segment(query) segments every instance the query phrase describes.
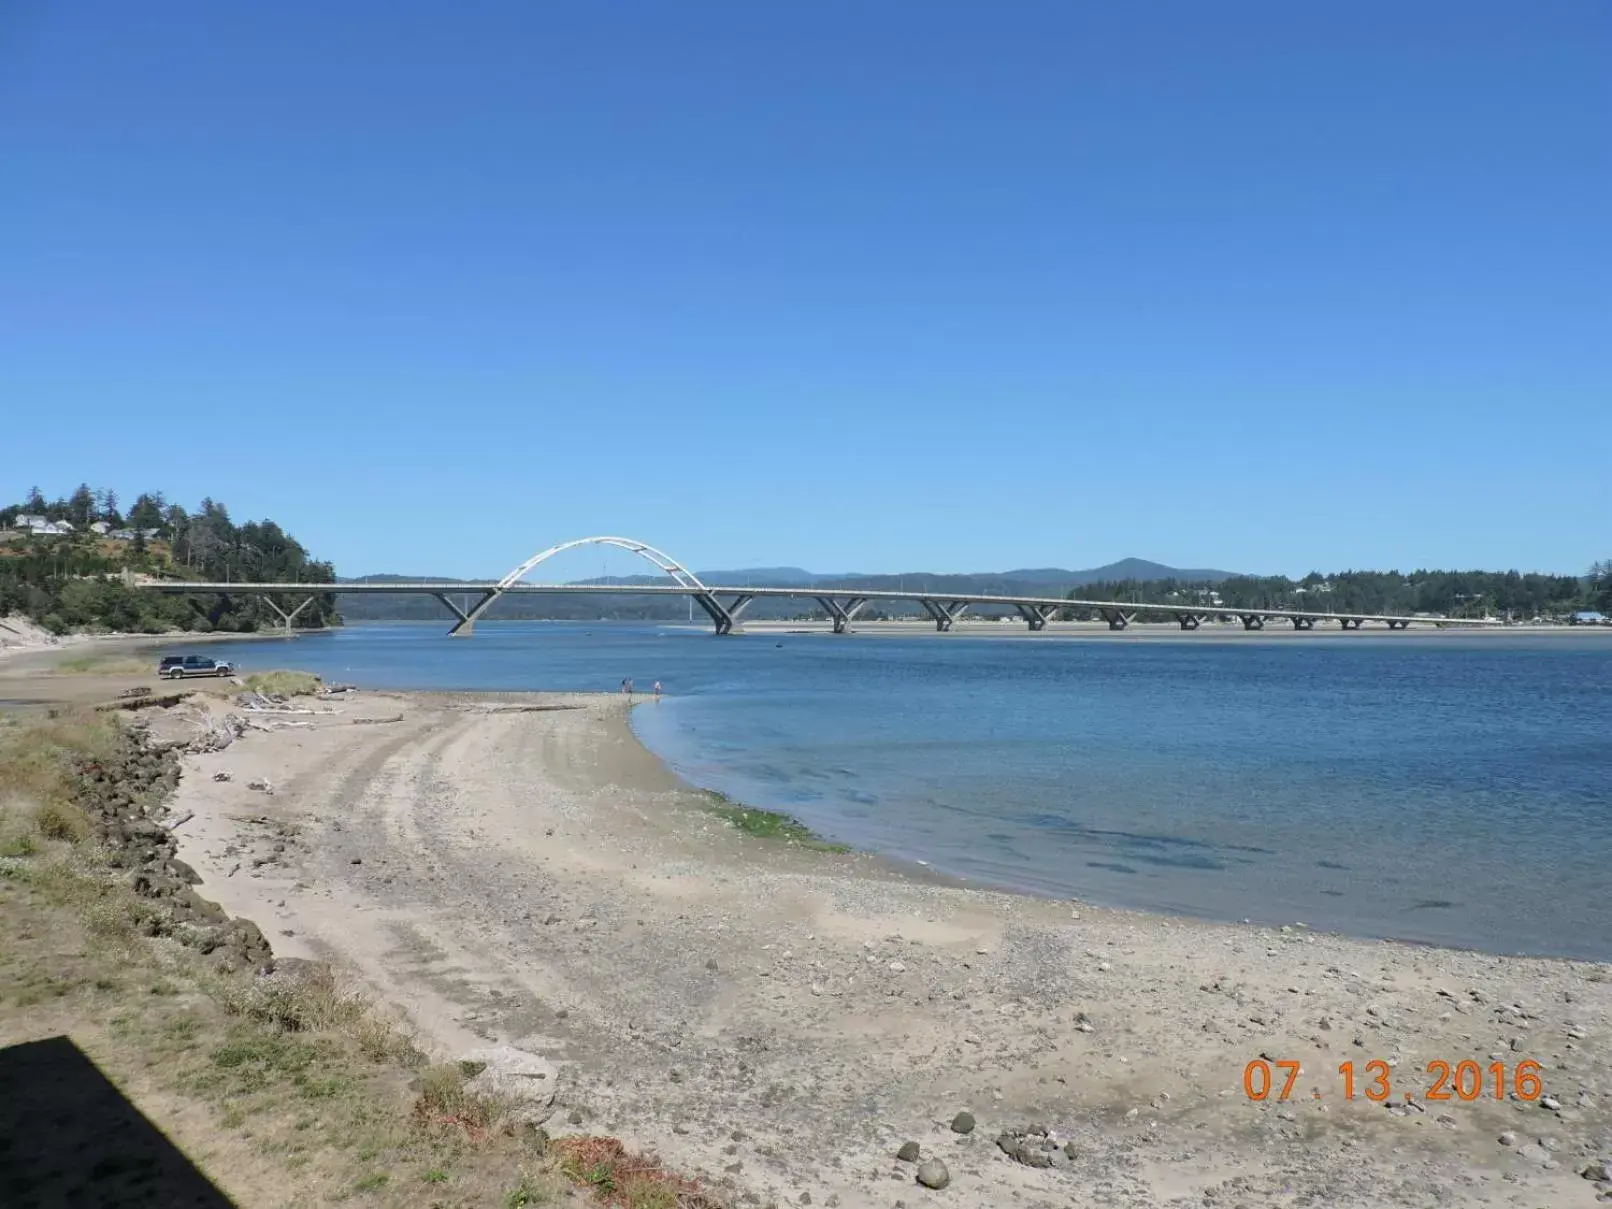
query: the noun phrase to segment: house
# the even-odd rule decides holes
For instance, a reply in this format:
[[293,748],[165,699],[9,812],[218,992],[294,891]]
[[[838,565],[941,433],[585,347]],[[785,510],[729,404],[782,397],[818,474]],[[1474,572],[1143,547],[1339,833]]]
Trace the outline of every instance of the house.
[[157,538],[160,532],[159,527],[141,529],[124,528],[108,531],[107,536],[113,540],[120,541],[133,541],[140,537],[148,541]]
[[106,522],[102,521],[96,521],[89,525],[90,531],[102,536],[107,535],[110,529],[110,525]]
[[1598,611],[1581,611],[1573,614],[1568,618],[1568,625],[1612,625],[1612,619]]
[[17,517],[16,526],[22,529],[33,529],[42,527],[48,523],[47,518],[42,515],[30,514],[21,514]]

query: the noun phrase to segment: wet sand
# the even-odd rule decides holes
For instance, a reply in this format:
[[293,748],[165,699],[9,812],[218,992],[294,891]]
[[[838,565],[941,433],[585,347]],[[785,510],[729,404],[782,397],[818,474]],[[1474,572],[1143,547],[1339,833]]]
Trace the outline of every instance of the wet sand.
[[[281,955],[332,959],[397,1007],[445,1058],[493,1040],[547,1055],[560,1067],[559,1107],[549,1129],[613,1132],[753,1203],[868,1205],[1593,1205],[1598,1189],[1578,1171],[1612,1152],[1612,967],[1591,963],[1493,956],[1313,934],[1306,929],[1222,925],[1014,896],[911,877],[868,855],[826,853],[740,834],[635,742],[620,696],[359,694],[310,706],[341,712],[285,715],[218,752],[191,756],[173,809],[196,814],[179,832],[203,894],[258,923]],[[1003,1154],[997,1135],[1035,1125],[1070,1144],[1051,1169],[1029,1167]],[[1478,1099],[1432,1099],[1427,1063],[1473,1061],[1487,1081]],[[1244,1070],[1259,1059],[1302,1062],[1289,1099],[1249,1099]],[[949,1165],[951,1186],[928,1192],[894,1153],[908,1139]],[[1521,1061],[1538,1061],[1547,1102],[1512,1095]],[[1379,1059],[1393,1089],[1388,1103],[1367,1100]],[[1508,1098],[1494,1099],[1492,1063],[1504,1063]],[[1337,1066],[1349,1060],[1358,1073],[1352,1102]],[[949,1128],[963,1108],[979,1120],[969,1135]]]

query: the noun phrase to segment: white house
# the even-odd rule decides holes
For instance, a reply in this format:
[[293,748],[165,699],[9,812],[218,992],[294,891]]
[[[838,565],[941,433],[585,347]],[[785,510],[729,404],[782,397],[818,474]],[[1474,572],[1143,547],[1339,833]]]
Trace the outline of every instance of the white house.
[[103,536],[107,535],[110,529],[110,525],[106,522],[102,521],[96,521],[89,525],[90,531]]

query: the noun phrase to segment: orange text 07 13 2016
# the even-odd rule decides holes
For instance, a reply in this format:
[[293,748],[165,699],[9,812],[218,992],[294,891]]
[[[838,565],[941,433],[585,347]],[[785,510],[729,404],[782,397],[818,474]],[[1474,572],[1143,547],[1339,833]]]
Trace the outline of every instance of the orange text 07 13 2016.
[[[1427,1062],[1421,1077],[1412,1076],[1416,1086],[1407,1086],[1406,1072],[1397,1071],[1390,1063],[1379,1059],[1360,1063],[1345,1061],[1336,1068],[1335,1094],[1348,1101],[1361,1097],[1378,1102],[1387,1101],[1398,1092],[1430,1101],[1475,1101],[1485,1096],[1501,1101],[1510,1096],[1523,1101],[1537,1101],[1543,1093],[1540,1062],[1525,1059],[1512,1065],[1496,1060],[1485,1065],[1470,1059],[1453,1062],[1437,1059]],[[1303,1068],[1299,1061],[1253,1059],[1244,1068],[1243,1084],[1246,1095],[1253,1100],[1287,1100],[1302,1093],[1296,1088]],[[1326,1088],[1308,1088],[1311,1099],[1327,1099]]]

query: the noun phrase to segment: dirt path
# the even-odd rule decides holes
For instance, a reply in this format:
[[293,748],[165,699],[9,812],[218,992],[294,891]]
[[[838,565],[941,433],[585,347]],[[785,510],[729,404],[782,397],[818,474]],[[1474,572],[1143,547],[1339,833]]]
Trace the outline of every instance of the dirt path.
[[[1593,1159],[1612,1158],[1612,987],[1605,965],[1492,957],[1259,928],[1204,924],[919,882],[863,856],[825,854],[744,836],[711,815],[632,739],[617,698],[364,695],[308,727],[247,736],[220,753],[192,757],[174,809],[195,811],[180,854],[203,874],[201,893],[258,922],[281,955],[329,956],[352,967],[448,1055],[493,1039],[549,1055],[563,1071],[555,1127],[612,1131],[755,1202],[905,1205],[1592,1205],[1598,1190],[1577,1172]],[[1488,1082],[1479,1100],[1427,1100],[1429,1061],[1475,1061]],[[1304,1063],[1289,1099],[1249,1100],[1243,1071],[1260,1056]],[[1059,1145],[1055,1167],[1035,1168],[1002,1153],[999,1133],[1044,1126]],[[1503,1062],[1509,1089],[1522,1059],[1539,1061],[1549,1103],[1493,1099],[1491,1063]],[[949,1166],[950,1187],[930,1192],[894,1153],[909,1138]],[[1366,1100],[1372,1060],[1391,1062],[1392,1103]],[[1346,1102],[1339,1062],[1356,1062],[1356,1100]],[[979,1120],[968,1135],[949,1128],[963,1108]],[[1028,1157],[1053,1147],[1032,1137]],[[246,788],[265,777],[273,795]]]

